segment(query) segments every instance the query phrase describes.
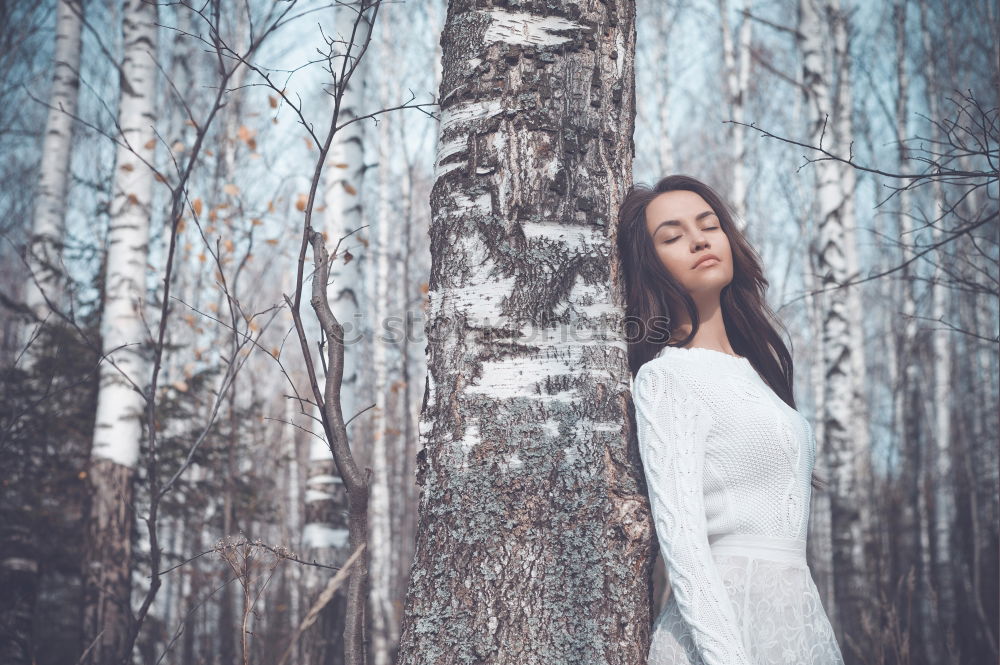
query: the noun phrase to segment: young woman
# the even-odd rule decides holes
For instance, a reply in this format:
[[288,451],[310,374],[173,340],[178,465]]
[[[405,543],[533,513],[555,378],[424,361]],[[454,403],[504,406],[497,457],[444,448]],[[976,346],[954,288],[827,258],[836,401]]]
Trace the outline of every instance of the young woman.
[[806,561],[806,541],[813,476],[815,441],[809,422],[796,411],[792,390],[792,358],[774,327],[774,316],[763,298],[767,284],[757,255],[734,225],[726,205],[710,187],[690,177],[675,175],[663,179],[653,187],[633,186],[621,205],[618,241],[625,279],[628,321],[637,324],[639,335],[628,341],[638,440],[659,547],[665,562],[672,594],[654,625],[648,665],[842,665],[843,658]]

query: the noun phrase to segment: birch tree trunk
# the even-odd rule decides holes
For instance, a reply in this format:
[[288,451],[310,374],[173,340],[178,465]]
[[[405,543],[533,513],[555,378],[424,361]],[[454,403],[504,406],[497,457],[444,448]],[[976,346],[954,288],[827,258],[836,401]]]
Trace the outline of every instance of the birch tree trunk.
[[[652,96],[656,111],[657,132],[655,149],[658,166],[658,173],[662,176],[674,173],[676,168],[675,153],[669,130],[670,111],[672,102],[671,91],[671,38],[683,7],[672,4],[667,5],[657,0],[641,0],[637,3],[639,15],[644,14],[649,17],[654,27],[653,37],[646,47],[650,60],[649,68],[655,73],[657,84],[646,91],[646,95]],[[642,104],[637,104],[637,110],[642,109]],[[640,64],[639,71],[644,70]]]
[[[953,572],[951,526],[955,519],[954,486],[951,465],[953,455],[951,421],[952,417],[951,382],[953,334],[947,325],[940,325],[933,332],[934,381],[933,392],[935,454],[933,483],[934,495],[934,520],[936,571],[939,592],[941,628],[954,639],[955,624],[957,617],[955,590],[956,581]],[[941,119],[938,100],[939,88],[931,34],[928,25],[926,0],[920,0],[921,30],[922,45],[927,57],[924,70],[926,81],[927,101],[931,119]],[[954,264],[945,244],[938,249],[932,281],[932,319],[941,322],[951,318],[947,300],[949,296],[944,284],[945,274],[941,266]],[[931,184],[932,198],[931,220],[936,220],[944,214],[945,205],[941,181],[935,180]],[[937,244],[943,240],[941,224],[935,222],[932,226],[932,243]],[[931,141],[940,140],[938,126],[931,125]]]
[[[33,365],[38,343],[31,340],[37,331],[35,321],[42,321],[50,315],[46,297],[60,310],[65,302],[61,250],[63,239],[72,139],[72,130],[79,86],[81,7],[73,0],[58,0],[56,11],[55,38],[52,84],[48,100],[49,106],[43,138],[34,211],[24,253],[29,275],[24,284],[23,298],[32,315],[16,328],[18,350],[25,349],[25,368]],[[0,526],[0,540],[4,554],[0,559],[0,588],[4,589],[6,599],[0,611],[0,626],[4,627],[0,640],[0,661],[14,665],[33,663],[33,621],[40,580],[40,555],[37,535],[31,527],[17,519]]]
[[95,427],[89,476],[92,486],[85,577],[84,645],[95,644],[84,663],[102,664],[121,661],[132,618],[130,595],[133,479],[138,458],[145,399],[147,364],[142,353],[148,337],[141,317],[146,299],[147,252],[153,174],[147,164],[153,164],[155,144],[153,126],[155,119],[157,16],[156,5],[140,0],[127,0],[123,14],[124,54],[118,124],[121,130],[117,152],[115,178],[108,243],[102,326],[102,350],[107,360],[101,363]]
[[[364,125],[354,122],[338,130],[329,154],[324,196],[326,233],[333,247],[341,240],[339,255],[331,260],[328,300],[336,318],[344,327],[344,363],[340,397],[345,420],[353,418],[362,407],[359,397],[362,387],[359,361],[364,357],[366,327],[363,313],[368,304],[364,288],[369,261],[365,239],[369,232],[360,229],[363,224],[363,184],[365,168]],[[305,497],[303,544],[310,559],[333,565],[341,564],[349,556],[347,491],[328,444],[315,438],[310,445],[307,486]],[[317,665],[338,665],[344,662],[345,595],[340,592],[324,609],[307,638],[307,662]],[[338,111],[338,125],[361,116],[369,67],[363,59],[344,86]],[[347,53],[345,42],[349,41],[358,9],[352,5],[335,8],[335,23],[340,43],[335,44],[337,73]],[[306,572],[309,602],[325,587],[329,575],[320,568]],[[367,11],[359,20],[351,54],[356,55],[360,45],[368,39],[371,27]],[[349,426],[356,440],[365,440],[359,435],[360,419]]]
[[[372,477],[370,483],[369,516],[369,599],[371,611],[371,626],[372,654],[374,665],[390,665],[390,646],[394,642],[391,625],[393,614],[390,595],[393,564],[393,536],[391,526],[390,494],[393,490],[390,459],[390,434],[394,413],[389,392],[390,372],[389,364],[396,359],[390,357],[391,344],[385,337],[384,323],[393,312],[389,286],[391,280],[390,255],[393,242],[398,242],[400,227],[392,221],[398,218],[391,201],[397,194],[392,170],[393,144],[391,132],[394,118],[384,115],[377,126],[378,183],[377,238],[374,246],[375,268],[373,276],[375,291],[372,303],[375,316],[372,363],[376,404],[372,417],[374,427],[371,454]],[[392,38],[389,17],[385,14],[380,24],[379,51],[383,65],[391,61],[392,51],[389,45]],[[389,107],[389,74],[384,65],[379,72],[376,97],[382,107]]]
[[[900,563],[904,563],[897,572],[897,579],[906,575],[913,558],[923,563],[928,553],[926,549],[925,506],[921,493],[923,475],[921,470],[923,435],[915,425],[914,408],[921,401],[917,394],[919,379],[916,372],[916,302],[911,264],[913,257],[913,215],[910,192],[903,190],[897,197],[899,207],[898,224],[901,268],[898,292],[893,297],[900,305],[901,320],[897,322],[892,332],[895,342],[892,383],[895,395],[894,428],[899,442],[901,499],[899,529],[895,542]],[[907,33],[905,0],[894,6],[897,85],[895,111],[895,137],[898,142],[898,163],[900,172],[908,172],[910,164],[904,141],[908,135],[907,122],[909,90],[909,76],[906,65]],[[934,637],[931,631],[929,569],[922,563],[919,571],[918,620],[912,634],[927,655],[934,652]]]
[[637,492],[635,459],[627,447],[624,348],[613,330],[621,319],[621,298],[613,283],[611,234],[618,204],[630,179],[634,114],[634,6],[630,1],[613,5],[593,0],[574,5],[531,2],[515,13],[494,2],[452,1],[441,39],[444,51],[440,131],[432,195],[432,262],[428,324],[429,376],[421,414],[417,480],[422,487],[416,552],[406,601],[399,664],[488,662],[497,664],[537,662],[642,663],[648,650],[651,527]]
[[[917,374],[918,353],[916,323],[917,308],[911,264],[913,257],[913,216],[910,191],[899,192],[899,236],[901,241],[900,302],[902,318],[898,333],[896,369],[898,384],[898,396],[893,420],[901,438],[902,470],[901,479],[904,491],[902,531],[898,544],[904,557],[916,556],[920,564],[918,607],[920,622],[914,637],[919,636],[922,649],[929,662],[939,662],[937,623],[932,597],[934,593],[926,488],[928,460],[923,451],[930,443],[914,424],[916,409],[921,400],[918,393],[920,378]],[[894,5],[897,81],[895,138],[899,143],[899,167],[901,172],[909,171],[909,161],[905,143],[908,136],[907,121],[909,78],[907,67],[907,4],[905,0]]]
[[738,42],[734,43],[729,17],[728,0],[718,0],[723,47],[724,77],[724,88],[726,92],[729,115],[734,124],[727,125],[731,143],[732,167],[732,178],[730,192],[730,199],[737,215],[737,225],[743,231],[746,227],[747,194],[746,171],[746,128],[741,124],[745,118],[745,101],[748,97],[750,54],[752,35],[752,21],[743,12],[749,13],[752,9],[752,0],[737,0],[735,7],[741,17],[738,35]]
[[[809,352],[810,384],[812,389],[814,433],[816,448],[815,471],[825,482],[829,482],[830,475],[827,460],[824,420],[826,394],[824,376],[823,324],[825,308],[825,294],[821,290],[821,286],[817,240],[812,231],[815,226],[815,197],[801,191],[803,180],[795,181],[798,199],[809,203],[807,214],[808,218],[801,221],[804,232],[811,234],[806,243],[808,251],[804,267],[803,283],[807,286],[806,301],[809,337],[815,342],[807,347]],[[839,618],[837,613],[832,550],[831,506],[829,487],[813,492],[808,540],[811,565],[821,597],[834,630],[839,632]],[[794,95],[792,110],[792,127],[809,128],[812,118],[805,118],[806,101],[802,95]],[[801,67],[794,72],[796,89],[802,89],[805,72]]]
[[[365,272],[368,261],[361,239],[369,234],[365,231],[354,233],[363,225],[363,205],[362,192],[365,168],[364,125],[358,121],[339,129],[329,152],[324,199],[326,232],[333,246],[342,237],[340,257],[332,262],[329,301],[335,315],[344,327],[345,343],[352,352],[345,354],[341,396],[342,408],[346,418],[354,417],[358,409],[360,339],[364,329],[363,319]],[[361,114],[370,67],[363,58],[346,84],[339,108],[339,125],[348,122]],[[355,7],[338,7],[335,15],[339,39],[349,40],[356,13]],[[371,28],[367,13],[361,17],[354,40],[355,44],[363,44],[368,38]],[[344,45],[337,44],[337,55],[344,56]],[[354,257],[345,262],[345,254]],[[351,52],[356,54],[358,45]]]
[[[855,315],[851,311],[852,299],[843,288],[834,288],[850,279],[850,233],[844,218],[845,192],[841,184],[842,171],[834,161],[821,161],[813,164],[816,175],[819,243],[817,260],[822,286],[829,290],[824,294],[823,329],[823,363],[826,378],[823,417],[824,448],[831,476],[830,497],[835,593],[842,644],[853,643],[856,648],[844,648],[847,664],[859,662],[857,652],[866,653],[862,613],[869,604],[870,590],[866,588],[863,524],[859,502],[863,488],[857,465],[859,455],[868,453],[857,449],[855,384],[856,364],[854,354],[859,352],[851,330]],[[797,38],[802,57],[803,83],[810,120],[810,144],[836,148],[834,132],[839,114],[850,109],[836,108],[830,94],[831,73],[827,65],[830,61],[831,27],[825,20],[836,15],[824,0],[800,0]]]
[[[852,505],[858,512],[860,540],[853,543],[856,568],[851,572],[862,599],[869,598],[874,580],[869,575],[869,549],[874,540],[872,507],[874,491],[871,463],[871,438],[866,353],[867,348],[864,315],[867,310],[860,284],[847,288],[846,299],[852,369],[850,377],[852,396],[851,456],[856,488],[851,497]],[[854,141],[852,59],[850,44],[851,34],[848,10],[841,7],[841,0],[831,0],[834,60],[839,69],[834,110],[836,114],[835,138],[839,153],[850,154]],[[843,252],[847,280],[855,280],[860,276],[859,234],[855,200],[857,186],[855,169],[847,164],[839,164],[841,192],[840,217],[844,231]],[[873,626],[872,603],[864,602],[860,619],[866,625]]]
[[[330,449],[325,439],[313,436],[309,443],[308,475],[305,494],[303,541],[308,560],[331,565],[342,563],[349,556],[348,501],[346,488],[337,468]],[[343,637],[346,606],[344,593],[338,593],[321,612],[315,626],[310,629],[303,649],[306,653],[305,662],[314,665],[339,665],[345,662]],[[315,597],[324,587],[329,578],[329,570],[313,568],[306,572],[307,607],[315,601]],[[323,431],[319,424],[321,415],[318,409],[311,408],[318,433]],[[345,358],[350,352],[345,349]]]
[[[32,226],[25,253],[30,275],[25,284],[24,301],[34,316],[44,320],[49,314],[47,298],[60,309],[64,302],[61,248],[63,240],[72,142],[73,115],[75,115],[78,95],[81,42],[82,9],[79,0],[58,0],[56,8],[55,43],[52,83],[48,101],[49,107],[42,147]],[[34,329],[28,322],[22,330],[20,349],[27,345]]]

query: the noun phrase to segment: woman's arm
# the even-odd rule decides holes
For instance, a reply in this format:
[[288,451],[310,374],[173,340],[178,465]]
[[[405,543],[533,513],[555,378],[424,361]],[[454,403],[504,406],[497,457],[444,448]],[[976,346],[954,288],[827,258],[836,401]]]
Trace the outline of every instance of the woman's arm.
[[639,450],[647,482],[652,514],[660,547],[680,612],[690,629],[694,642],[705,665],[750,665],[731,603],[709,549],[702,482],[706,439],[712,423],[711,411],[679,380],[662,359],[654,359],[641,367],[635,378],[633,396],[635,402]]

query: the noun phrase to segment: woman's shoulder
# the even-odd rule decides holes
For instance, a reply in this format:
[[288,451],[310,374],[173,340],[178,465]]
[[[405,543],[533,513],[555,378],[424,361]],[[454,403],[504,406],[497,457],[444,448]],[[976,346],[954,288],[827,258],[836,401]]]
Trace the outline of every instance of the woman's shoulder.
[[675,358],[670,355],[661,352],[642,365],[636,373],[633,383],[633,391],[648,391],[653,388],[662,388],[677,389],[688,385],[692,369],[687,361]]
[[729,383],[728,378],[756,373],[748,358],[710,349],[698,347],[676,347],[664,346],[655,356],[640,367],[636,374],[633,386],[638,387],[656,377],[659,383],[665,383],[676,389],[684,389],[701,394],[713,394],[718,390],[726,390]]

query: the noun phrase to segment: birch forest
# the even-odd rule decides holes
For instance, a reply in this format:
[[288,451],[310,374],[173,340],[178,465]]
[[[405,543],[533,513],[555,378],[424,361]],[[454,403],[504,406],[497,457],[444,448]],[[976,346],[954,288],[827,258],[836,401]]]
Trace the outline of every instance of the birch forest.
[[669,594],[636,452],[615,234],[618,208],[629,185],[683,172],[722,192],[767,270],[768,302],[781,319],[795,363],[796,401],[817,434],[816,469],[829,483],[813,494],[807,558],[849,665],[987,665],[1000,659],[1000,186],[1000,8],[988,0],[0,0],[0,664],[421,665],[643,665],[654,620]]

